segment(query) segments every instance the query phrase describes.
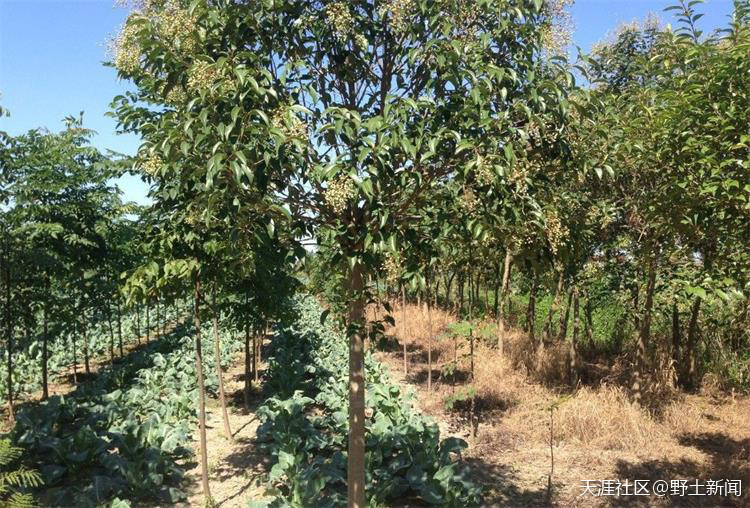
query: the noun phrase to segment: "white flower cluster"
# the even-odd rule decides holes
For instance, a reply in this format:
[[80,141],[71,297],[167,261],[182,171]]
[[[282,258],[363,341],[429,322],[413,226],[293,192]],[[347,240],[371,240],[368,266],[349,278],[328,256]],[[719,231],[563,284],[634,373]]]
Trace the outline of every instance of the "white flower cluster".
[[141,165],[144,171],[149,175],[154,177],[158,175],[162,168],[164,164],[163,160],[157,154],[151,154],[143,160]]
[[343,2],[333,2],[326,7],[326,17],[328,22],[333,26],[335,35],[341,40],[345,39],[349,36],[353,26],[353,18],[347,4]]
[[190,53],[194,51],[197,45],[195,36],[196,28],[195,20],[186,9],[182,8],[178,1],[167,1],[162,10],[158,14],[159,29],[162,35],[174,44],[179,46],[182,51]]
[[294,114],[290,114],[288,109],[280,105],[274,112],[270,120],[272,126],[280,130],[286,138],[291,138],[304,139],[307,135],[307,125]]
[[543,7],[543,13],[546,19],[546,23],[542,26],[541,33],[543,46],[551,55],[559,55],[564,54],[567,47],[570,43],[572,39],[573,27],[572,17],[567,8],[572,5],[574,0],[546,0]]
[[385,17],[388,13],[390,16],[390,24],[394,32],[400,34],[405,33],[409,27],[409,19],[414,12],[415,4],[415,0],[389,0],[380,6],[378,12],[381,17]]
[[474,214],[479,208],[480,204],[480,200],[476,196],[471,189],[465,188],[459,202],[459,206],[469,215]]
[[385,257],[382,268],[386,275],[386,280],[390,283],[394,283],[398,281],[401,277],[402,269],[401,265],[399,261],[394,255],[389,254]]
[[113,42],[111,48],[114,54],[114,66],[121,72],[125,74],[131,74],[138,70],[140,65],[141,49],[138,40],[138,29],[133,22],[137,15],[130,16]]
[[549,244],[553,254],[557,254],[558,250],[563,244],[568,234],[567,226],[563,225],[556,211],[548,211],[545,215],[546,233]]
[[475,173],[477,181],[482,185],[491,185],[495,180],[495,175],[493,171],[492,166],[488,164],[484,157],[479,155],[477,156]]
[[344,42],[352,37],[356,46],[363,50],[368,48],[369,42],[363,34],[354,32],[354,18],[347,4],[343,2],[334,2],[326,6],[326,17],[327,21],[333,28],[335,35],[340,42]]
[[165,99],[167,103],[175,106],[185,104],[188,100],[188,96],[184,88],[178,85],[173,87],[166,95]]
[[356,189],[352,180],[348,176],[344,175],[331,182],[325,192],[325,202],[333,209],[335,213],[340,214],[345,211],[349,202],[356,194]]

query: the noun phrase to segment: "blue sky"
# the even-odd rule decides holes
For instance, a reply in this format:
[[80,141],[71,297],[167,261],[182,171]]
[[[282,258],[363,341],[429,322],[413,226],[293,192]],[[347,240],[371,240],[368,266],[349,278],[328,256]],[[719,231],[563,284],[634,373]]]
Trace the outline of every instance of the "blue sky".
[[[109,149],[128,154],[136,153],[140,141],[133,135],[115,135],[115,120],[104,116],[113,97],[127,89],[127,83],[119,81],[114,70],[101,64],[107,57],[107,41],[124,21],[127,10],[114,6],[114,0],[0,0],[0,104],[11,112],[11,117],[0,119],[0,128],[14,135],[39,126],[59,131],[65,116],[84,111],[85,126],[98,132],[93,143],[101,149]],[[621,23],[643,18],[650,12],[658,14],[664,22],[671,22],[671,14],[662,12],[663,8],[675,2],[670,0],[577,0],[571,10],[575,26],[574,43],[586,50]],[[709,0],[698,9],[706,14],[699,23],[704,30],[725,25],[732,8],[732,0]],[[144,203],[147,187],[137,177],[126,177],[119,182],[126,199]]]

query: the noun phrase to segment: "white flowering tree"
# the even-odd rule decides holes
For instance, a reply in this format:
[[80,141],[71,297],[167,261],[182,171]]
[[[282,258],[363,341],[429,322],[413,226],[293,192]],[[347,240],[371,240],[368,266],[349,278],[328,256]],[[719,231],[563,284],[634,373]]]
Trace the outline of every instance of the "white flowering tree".
[[[136,92],[115,99],[114,109],[123,128],[143,135],[142,166],[154,179],[158,199],[188,207],[194,200],[210,208],[221,201],[239,211],[250,207],[270,218],[290,218],[299,235],[316,235],[320,245],[334,250],[325,258],[345,272],[350,348],[348,490],[350,506],[365,505],[365,384],[363,340],[366,275],[378,269],[383,252],[404,250],[415,216],[443,186],[479,175],[487,182],[483,198],[500,199],[515,162],[514,146],[524,147],[530,123],[545,128],[564,118],[567,106],[565,89],[571,81],[549,57],[548,43],[556,39],[552,27],[558,12],[542,0],[479,0],[302,1],[266,0],[257,2],[144,0],[134,9],[115,44],[114,66],[136,85]],[[542,115],[558,121],[537,121]]]

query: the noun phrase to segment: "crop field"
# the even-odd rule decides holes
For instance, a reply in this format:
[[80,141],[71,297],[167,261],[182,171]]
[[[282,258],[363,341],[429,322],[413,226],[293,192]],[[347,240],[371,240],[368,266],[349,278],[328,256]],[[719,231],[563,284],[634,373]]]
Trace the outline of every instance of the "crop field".
[[118,0],[116,10],[106,2],[0,0],[0,195],[0,507],[384,508],[389,507],[748,507],[750,499],[750,0],[653,0],[661,14],[648,14],[642,2],[561,0]]

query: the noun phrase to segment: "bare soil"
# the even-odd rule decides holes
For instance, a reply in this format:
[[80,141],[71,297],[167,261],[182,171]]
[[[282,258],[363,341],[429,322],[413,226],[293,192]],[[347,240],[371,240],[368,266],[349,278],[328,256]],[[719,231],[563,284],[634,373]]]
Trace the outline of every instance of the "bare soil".
[[[261,388],[254,382],[250,407],[246,409],[244,405],[243,393],[244,379],[244,356],[241,352],[232,366],[224,374],[224,378],[232,440],[227,439],[224,433],[221,406],[218,399],[206,398],[206,420],[209,484],[214,506],[223,508],[246,507],[249,501],[265,499],[265,473],[269,466],[269,457],[260,451],[255,440],[259,423],[254,410],[262,400]],[[187,503],[180,506],[200,507],[206,505],[201,486],[201,473],[198,425],[193,434],[194,461],[190,464],[185,476],[189,494]]]

